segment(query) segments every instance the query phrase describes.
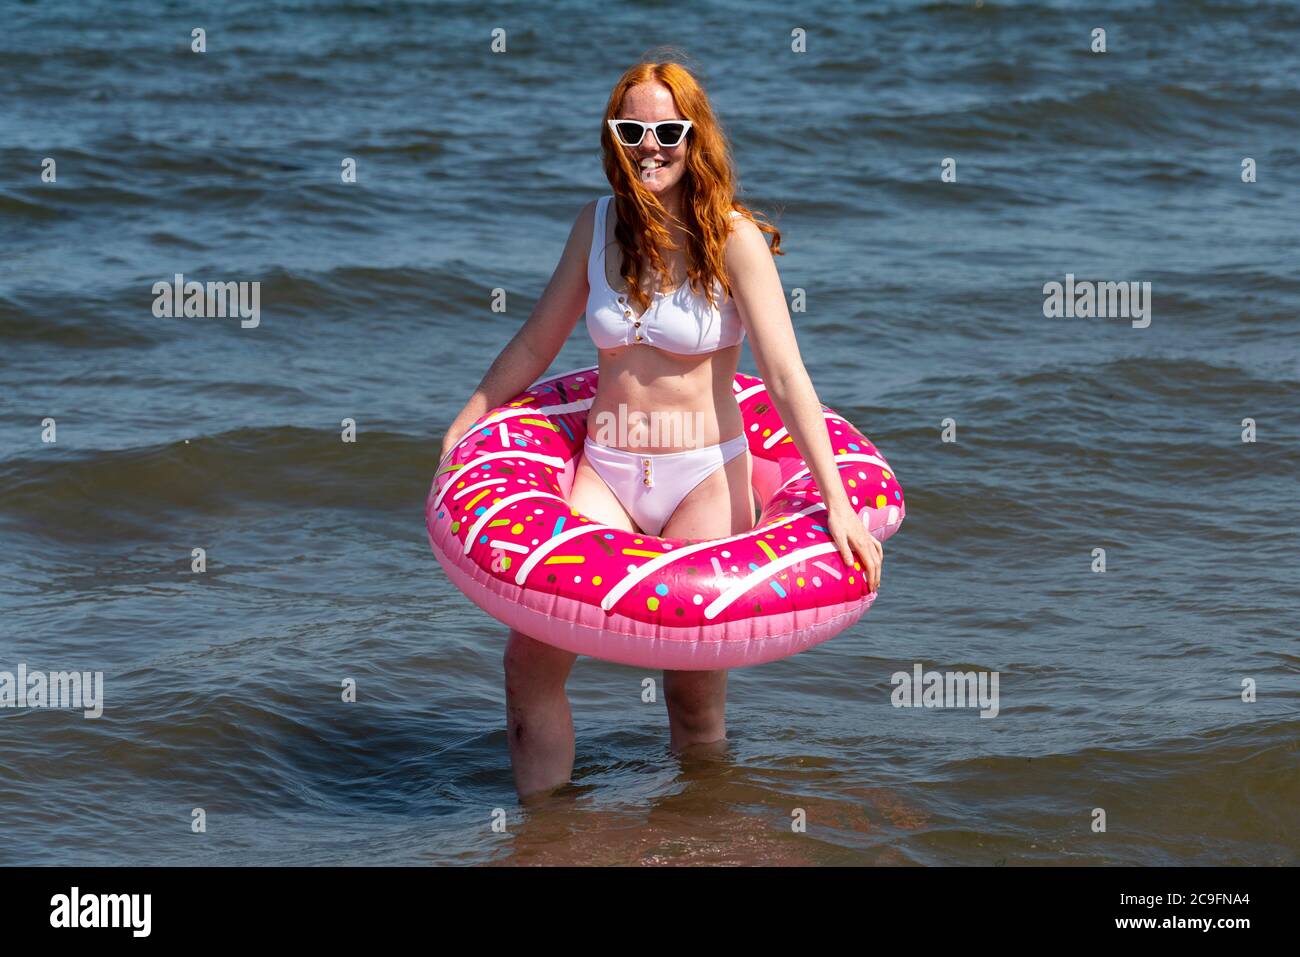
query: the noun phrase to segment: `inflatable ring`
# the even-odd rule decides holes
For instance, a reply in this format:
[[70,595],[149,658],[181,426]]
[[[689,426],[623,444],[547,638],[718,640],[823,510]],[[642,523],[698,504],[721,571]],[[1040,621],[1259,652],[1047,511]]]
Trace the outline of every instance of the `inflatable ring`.
[[[451,581],[482,609],[506,625],[553,646],[613,662],[657,669],[708,670],[755,664],[786,657],[824,641],[855,623],[875,600],[858,565],[845,567],[824,525],[825,508],[809,472],[758,378],[739,373],[733,385],[753,461],[752,481],[763,507],[755,529],[724,538],[700,541],[638,534],[598,523],[573,510],[567,501],[586,434],[586,419],[597,385],[596,366],[547,378],[477,422],[439,464],[426,504],[426,526],[432,550]],[[824,405],[824,417],[845,491],[870,533],[882,542],[897,530],[906,512],[901,488],[888,463],[855,427]]]

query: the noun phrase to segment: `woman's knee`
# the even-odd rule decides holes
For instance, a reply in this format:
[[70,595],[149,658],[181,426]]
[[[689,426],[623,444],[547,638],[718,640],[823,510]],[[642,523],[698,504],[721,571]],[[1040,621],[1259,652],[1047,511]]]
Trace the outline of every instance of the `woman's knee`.
[[665,700],[671,716],[678,723],[689,730],[703,730],[711,728],[723,719],[725,711],[726,671],[710,671],[706,672],[665,672],[664,681]]
[[536,640],[511,628],[503,658],[507,695],[515,695],[534,689],[552,689],[557,686],[562,688],[577,655]]

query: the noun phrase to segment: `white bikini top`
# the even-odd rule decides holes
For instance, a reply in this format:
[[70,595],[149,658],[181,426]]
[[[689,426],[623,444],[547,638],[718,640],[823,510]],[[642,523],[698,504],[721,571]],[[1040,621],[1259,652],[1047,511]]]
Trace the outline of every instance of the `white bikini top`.
[[[746,335],[737,308],[732,298],[722,299],[720,282],[714,281],[715,296],[720,300],[720,306],[711,306],[705,297],[691,290],[689,280],[668,293],[657,292],[643,315],[636,316],[629,296],[612,289],[606,277],[606,214],[612,195],[597,200],[592,245],[588,263],[589,293],[586,311],[586,327],[598,350],[637,344],[654,346],[665,351],[680,354],[705,354],[740,343]],[[732,210],[733,217],[742,215],[738,210]]]

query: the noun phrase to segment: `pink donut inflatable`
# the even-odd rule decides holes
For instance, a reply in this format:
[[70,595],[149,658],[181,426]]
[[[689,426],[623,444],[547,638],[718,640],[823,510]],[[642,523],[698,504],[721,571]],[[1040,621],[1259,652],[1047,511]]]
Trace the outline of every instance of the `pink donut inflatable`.
[[[596,366],[545,379],[475,423],[439,466],[426,503],[426,527],[433,552],[452,582],[489,615],[533,638],[570,651],[618,663],[656,669],[709,670],[756,664],[786,657],[824,641],[855,623],[874,601],[859,568],[844,566],[824,524],[825,508],[811,476],[758,378],[739,373],[732,385],[744,419],[762,513],[755,529],[722,539],[696,541],[637,534],[594,522],[571,508],[567,500],[586,433],[586,419],[597,385]],[[882,542],[897,530],[906,513],[901,488],[888,463],[854,426],[823,405],[824,417],[844,488],[870,533]]]

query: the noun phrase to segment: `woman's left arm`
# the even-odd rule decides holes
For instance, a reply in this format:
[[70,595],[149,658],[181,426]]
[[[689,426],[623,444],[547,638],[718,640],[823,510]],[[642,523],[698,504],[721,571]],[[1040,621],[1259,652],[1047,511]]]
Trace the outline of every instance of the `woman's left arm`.
[[883,557],[883,547],[866,529],[846,495],[836,467],[821,404],[800,355],[781,281],[763,233],[750,220],[737,220],[724,254],[732,293],[748,335],[757,368],[781,420],[810,470],[827,508],[827,527],[845,565],[856,566],[853,556],[858,555],[870,590],[877,591]]

